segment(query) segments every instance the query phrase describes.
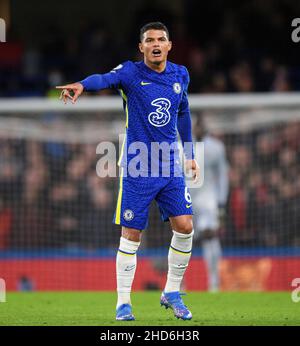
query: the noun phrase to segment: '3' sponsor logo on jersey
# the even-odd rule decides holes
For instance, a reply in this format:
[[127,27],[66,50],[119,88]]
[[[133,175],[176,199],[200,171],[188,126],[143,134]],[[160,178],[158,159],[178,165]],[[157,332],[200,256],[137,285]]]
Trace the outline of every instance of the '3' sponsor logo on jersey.
[[156,127],[160,127],[164,126],[169,123],[171,116],[169,112],[170,106],[171,108],[171,103],[168,99],[164,98],[159,98],[152,101],[151,104],[152,105],[156,107],[156,111],[152,112],[148,115],[148,119],[151,124]]

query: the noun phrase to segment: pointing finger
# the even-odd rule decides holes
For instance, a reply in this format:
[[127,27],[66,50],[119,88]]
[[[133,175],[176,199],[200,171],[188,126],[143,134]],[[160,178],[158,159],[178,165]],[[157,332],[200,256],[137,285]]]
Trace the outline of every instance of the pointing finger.
[[60,86],[56,86],[56,89],[73,89],[73,88],[72,84],[68,84],[66,85]]

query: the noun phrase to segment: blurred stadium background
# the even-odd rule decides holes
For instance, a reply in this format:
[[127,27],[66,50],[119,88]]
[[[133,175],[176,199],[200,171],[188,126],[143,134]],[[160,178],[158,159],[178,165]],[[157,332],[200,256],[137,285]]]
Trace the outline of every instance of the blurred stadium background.
[[[109,91],[90,94],[75,106],[64,106],[58,102],[54,85],[79,80],[89,74],[106,72],[125,60],[141,58],[137,55],[138,31],[143,22],[161,20],[169,27],[174,47],[169,60],[188,66],[191,75],[190,98],[193,120],[203,117],[209,130],[225,142],[230,169],[230,191],[226,209],[226,221],[220,233],[223,250],[223,258],[220,266],[221,290],[261,291],[290,290],[292,279],[299,277],[300,259],[300,97],[300,79],[299,46],[291,40],[291,20],[300,13],[300,4],[296,1],[185,1],[129,1],[122,10],[118,1],[103,2],[88,0],[83,3],[63,0],[44,3],[36,0],[20,1],[0,0],[0,17],[6,20],[8,41],[0,45],[0,277],[6,280],[7,290],[115,290],[115,255],[120,235],[119,228],[112,224],[119,178],[97,178],[96,167],[99,157],[95,150],[100,141],[113,141],[118,149],[118,137],[124,127],[121,99]],[[166,260],[171,232],[161,221],[156,208],[152,208],[148,230],[144,234],[134,286],[136,290],[162,289],[166,276]],[[200,246],[195,246],[190,267],[186,273],[185,286],[186,290],[207,290],[207,277]]]

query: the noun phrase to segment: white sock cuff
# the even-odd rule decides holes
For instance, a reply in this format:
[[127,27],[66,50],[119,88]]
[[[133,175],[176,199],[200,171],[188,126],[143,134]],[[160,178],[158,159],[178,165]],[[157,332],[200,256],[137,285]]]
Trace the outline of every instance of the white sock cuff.
[[135,254],[138,249],[140,242],[135,242],[127,239],[123,237],[120,238],[120,242],[119,251],[121,251],[122,253],[129,254]]
[[183,233],[180,233],[173,230],[173,235],[177,238],[183,239],[187,239],[192,238],[194,234],[194,230],[192,230],[192,232],[187,234]]
[[175,250],[173,251],[178,251],[183,253],[186,254],[190,253],[192,249],[193,237],[193,235],[194,231],[188,234],[178,233],[180,232],[173,231],[173,236],[171,242],[171,249]]

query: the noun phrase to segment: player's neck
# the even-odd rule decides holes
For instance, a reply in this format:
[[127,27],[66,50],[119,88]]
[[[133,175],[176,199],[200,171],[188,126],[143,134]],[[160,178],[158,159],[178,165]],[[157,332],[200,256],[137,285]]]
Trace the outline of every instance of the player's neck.
[[166,60],[161,62],[158,64],[152,63],[148,61],[144,60],[145,65],[156,72],[160,73],[164,71],[165,70],[167,61]]

